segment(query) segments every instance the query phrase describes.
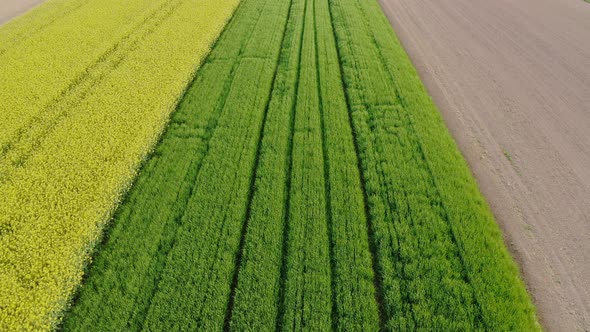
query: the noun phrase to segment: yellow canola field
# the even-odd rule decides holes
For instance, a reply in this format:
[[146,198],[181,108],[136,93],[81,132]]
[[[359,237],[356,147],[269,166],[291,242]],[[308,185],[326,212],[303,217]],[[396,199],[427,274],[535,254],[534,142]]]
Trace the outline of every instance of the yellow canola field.
[[0,331],[27,330],[49,330],[57,326],[61,315],[81,279],[91,251],[125,191],[132,182],[141,163],[156,143],[185,88],[236,8],[239,0],[51,0],[26,15],[0,28]]

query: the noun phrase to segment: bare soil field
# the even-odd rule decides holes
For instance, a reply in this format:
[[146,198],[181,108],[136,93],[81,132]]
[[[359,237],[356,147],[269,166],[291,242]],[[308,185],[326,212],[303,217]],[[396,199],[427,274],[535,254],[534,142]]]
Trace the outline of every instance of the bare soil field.
[[505,239],[520,267],[537,307],[541,322],[548,331],[590,331],[590,4],[579,0],[497,0],[462,0],[448,1],[379,0],[394,27],[470,165],[503,230]]
[[46,0],[2,0],[0,3],[0,25],[1,25],[13,18],[22,14]]

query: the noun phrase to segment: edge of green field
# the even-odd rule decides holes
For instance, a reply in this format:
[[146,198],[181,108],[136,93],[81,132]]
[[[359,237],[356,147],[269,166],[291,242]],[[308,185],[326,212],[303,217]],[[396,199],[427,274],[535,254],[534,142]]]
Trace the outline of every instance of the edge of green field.
[[[61,324],[60,319],[80,287],[79,281],[91,262],[89,255],[95,256],[96,245],[107,233],[101,232],[104,225],[108,227],[121,198],[126,196],[136,179],[137,172],[152,155],[170,115],[180,101],[200,66],[239,2],[234,0],[214,4],[204,1],[169,0],[113,2],[77,0],[55,0],[45,2],[0,26],[0,62],[20,75],[7,76],[7,86],[25,86],[32,81],[21,78],[29,76],[40,81],[37,68],[53,71],[47,76],[58,78],[60,82],[42,82],[49,92],[27,89],[9,91],[18,98],[7,99],[20,107],[18,96],[32,96],[40,105],[25,105],[26,111],[42,113],[42,126],[19,127],[8,121],[1,121],[4,129],[21,129],[25,134],[14,135],[17,141],[24,136],[22,147],[17,144],[0,146],[0,185],[6,185],[6,165],[12,161],[4,157],[9,150],[15,154],[28,153],[40,146],[72,109],[79,120],[85,114],[105,116],[93,126],[91,120],[72,121],[74,129],[85,126],[117,138],[116,133],[125,133],[138,141],[135,145],[122,138],[108,146],[113,153],[128,158],[116,165],[129,173],[113,171],[105,166],[116,164],[113,160],[96,158],[71,172],[67,172],[69,164],[57,162],[44,169],[50,176],[34,175],[48,182],[57,179],[61,182],[52,186],[30,180],[34,176],[20,175],[20,179],[34,182],[34,186],[16,186],[18,191],[7,190],[6,199],[0,200],[0,294],[0,330],[51,330]],[[100,155],[95,149],[76,146],[76,139],[92,143],[88,146],[104,148],[112,141],[90,136],[65,140],[81,152],[81,157],[67,159],[89,161],[83,157]],[[93,184],[72,196],[75,186],[71,184],[80,178]],[[11,235],[25,233],[29,230],[37,236],[28,243]],[[10,204],[19,193],[37,191],[33,199],[25,195],[18,197],[24,204]],[[72,208],[78,198],[94,190],[97,195]],[[53,56],[61,53],[80,55],[89,63],[74,61],[66,56]],[[31,65],[25,60],[38,61],[49,57],[51,66]],[[86,178],[80,175],[97,165],[98,171]],[[126,128],[119,130],[108,127],[109,119]],[[18,108],[7,107],[20,119],[26,118]],[[50,47],[41,48],[40,57],[31,47],[45,43]],[[65,200],[70,204],[62,216],[57,212]],[[93,35],[86,33],[81,26],[90,31],[97,26],[105,28]],[[68,149],[60,143],[52,157]],[[24,168],[22,164],[11,163],[9,171]],[[47,187],[59,191],[59,195],[47,195]],[[46,211],[53,209],[50,218],[34,210]],[[77,65],[62,65],[63,58]],[[27,150],[29,141],[35,141],[35,147]],[[154,81],[157,88],[145,93]],[[29,228],[23,231],[17,223],[25,224]],[[69,135],[77,131],[60,128]],[[129,120],[138,114],[142,121]],[[61,43],[52,44],[55,35]],[[37,228],[39,221],[50,220]],[[155,79],[146,83],[145,76]],[[140,102],[131,97],[142,96]],[[67,82],[70,74],[76,78]],[[68,43],[79,47],[70,49]],[[18,48],[26,46],[27,53]],[[6,224],[11,232],[4,232]],[[92,112],[94,106],[101,112]],[[82,228],[84,234],[75,233]]]
[[[513,274],[514,278],[515,291],[522,300],[524,311],[530,313],[529,317],[534,320],[529,327],[542,330],[537,315],[536,309],[523,278],[519,267],[509,251],[501,230],[484,195],[480,190],[477,182],[470,168],[448,128],[438,108],[433,101],[405,49],[401,43],[394,29],[389,25],[397,52],[394,63],[399,76],[398,80],[399,84],[397,88],[402,98],[416,109],[423,107],[425,112],[432,113],[435,120],[432,124],[436,129],[440,128],[441,133],[438,145],[436,137],[429,137],[428,141],[434,144],[422,148],[429,149],[430,162],[431,166],[442,160],[453,159],[457,170],[457,175],[462,175],[467,182],[463,186],[466,192],[471,192],[473,200],[473,214],[479,212],[482,218],[488,221],[486,231],[495,242],[485,244],[496,246],[499,254],[503,256],[508,270]],[[460,178],[455,178],[453,172],[449,172],[448,176],[435,176],[439,190],[444,190],[445,182],[451,188],[459,186],[450,184],[461,182]],[[461,195],[454,196],[452,192],[447,192],[446,196],[456,203],[460,203]],[[443,174],[445,167],[438,169],[432,169],[433,173]],[[435,149],[436,145],[449,147],[446,151]],[[389,22],[383,11],[380,19]],[[446,159],[443,154],[453,157]],[[424,133],[429,131],[423,127]],[[445,163],[438,163],[442,166]],[[436,152],[440,150],[440,155]],[[523,327],[528,325],[524,323]]]
[[[428,161],[432,172],[442,174],[447,170],[447,176],[434,176],[436,180],[439,191],[445,191],[444,187],[454,188],[462,187],[472,195],[472,212],[480,215],[486,221],[483,232],[487,232],[493,242],[484,244],[487,246],[493,246],[502,257],[498,262],[504,261],[508,279],[513,279],[514,285],[513,290],[515,297],[521,299],[522,313],[529,313],[522,319],[520,328],[541,331],[543,330],[538,318],[536,309],[517,263],[509,251],[501,230],[484,195],[480,190],[479,185],[444,120],[441,113],[428,92],[410,58],[385,14],[375,0],[381,14],[379,19],[385,21],[389,27],[396,52],[391,52],[396,55],[392,66],[398,75],[397,90],[403,100],[415,110],[422,108],[425,112],[432,114],[433,135],[425,140],[432,144],[422,145],[426,157],[432,157]],[[451,192],[446,192],[445,196],[460,206],[461,195],[455,195]],[[443,161],[455,160],[456,173],[445,167]],[[424,134],[423,139],[428,136],[428,128],[422,128]],[[481,273],[486,273],[484,269],[493,269],[492,265],[483,267]],[[461,176],[467,181],[462,185],[456,185],[462,181]],[[492,330],[503,326],[486,326]],[[435,149],[446,145],[447,149]],[[436,135],[434,131],[440,131],[440,135]],[[438,169],[432,165],[443,166]],[[413,125],[426,124],[418,122]],[[454,211],[448,211],[450,215]]]
[[[367,22],[374,27],[373,42],[378,49],[383,61],[394,78],[396,92],[403,106],[410,114],[412,125],[421,141],[420,148],[434,180],[436,189],[442,198],[442,204],[450,222],[454,239],[460,248],[463,264],[467,269],[467,278],[474,288],[475,296],[486,329],[501,330],[510,326],[519,330],[541,330],[535,307],[524,283],[517,265],[507,248],[500,229],[468,165],[446,125],[440,112],[432,100],[396,33],[376,0],[362,3],[365,8],[365,15],[375,14]],[[518,308],[519,312],[507,311],[508,307],[494,308],[494,298],[511,298],[519,303],[513,303],[513,309]],[[479,227],[470,227],[469,223],[477,223]],[[499,282],[486,284],[485,280]],[[498,263],[503,265],[494,266],[490,263]],[[510,316],[511,313],[519,317]]]
[[[486,327],[492,330],[508,326],[540,330],[535,309],[515,262],[508,251],[497,223],[472,174],[456,143],[447,128],[439,111],[431,99],[397,36],[375,0],[361,5],[370,19],[367,23],[367,29],[374,33],[371,42],[379,54],[379,60],[393,78],[395,92],[404,110],[410,112],[412,129],[419,138],[420,151],[432,177],[437,191],[441,198],[441,205],[453,229],[453,236],[462,255],[467,258],[462,262],[466,267],[469,283],[477,283],[479,288],[474,291],[478,302],[485,307],[481,315]],[[116,212],[113,221],[104,229],[102,242],[96,246],[92,256],[95,258],[101,254],[100,250],[105,242],[109,241],[109,236],[119,218],[126,218],[134,212],[130,209],[135,203],[133,193],[141,179],[150,175],[153,169],[145,170],[144,166],[153,158],[158,158],[157,146],[141,165],[141,171]],[[510,312],[494,309],[494,294],[500,297],[515,299],[514,308],[518,308],[522,317],[504,317],[513,320],[522,320],[511,325],[500,325],[502,318]],[[348,99],[354,78],[341,62],[342,79]],[[178,103],[177,110],[185,104],[187,108],[198,102],[185,95]],[[335,36],[339,46],[346,32],[344,28],[336,26]],[[158,147],[169,134],[170,127],[168,125],[157,144]],[[330,6],[338,7],[336,3],[347,2],[347,0],[330,0]],[[75,300],[84,290],[84,282],[76,295]],[[204,67],[200,67],[196,74],[196,81]],[[92,269],[97,267],[86,266],[85,275]],[[487,284],[489,280],[498,281],[498,284]],[[189,83],[186,88],[186,93],[194,83]],[[356,113],[349,104],[349,112]],[[357,136],[364,134],[353,130]],[[254,0],[241,0],[240,5],[245,2]],[[342,13],[346,12],[347,8],[342,7]],[[215,78],[215,75],[210,75],[209,79]],[[215,44],[212,52],[209,56],[215,52]],[[231,25],[231,20],[224,31]],[[353,48],[349,52],[356,52]]]

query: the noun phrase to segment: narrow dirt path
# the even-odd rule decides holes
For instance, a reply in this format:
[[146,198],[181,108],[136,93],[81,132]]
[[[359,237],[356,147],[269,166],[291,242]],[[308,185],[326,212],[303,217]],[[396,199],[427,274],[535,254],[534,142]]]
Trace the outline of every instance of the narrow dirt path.
[[0,2],[0,26],[13,18],[22,14],[34,7],[45,1],[46,0],[4,0]]
[[504,232],[504,237],[520,267],[536,304],[542,324],[550,331],[590,331],[590,4],[580,0],[499,0],[495,1],[479,0],[379,0],[468,161]]

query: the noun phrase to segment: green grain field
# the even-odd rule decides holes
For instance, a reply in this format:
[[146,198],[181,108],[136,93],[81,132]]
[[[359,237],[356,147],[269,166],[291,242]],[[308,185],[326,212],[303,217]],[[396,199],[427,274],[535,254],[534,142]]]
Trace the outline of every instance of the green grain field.
[[243,0],[170,118],[169,125],[107,229],[61,327],[66,331],[271,331],[374,331],[378,330],[467,331],[479,330],[510,331],[539,330],[534,308],[493,217],[466,164],[377,2],[373,0]]

